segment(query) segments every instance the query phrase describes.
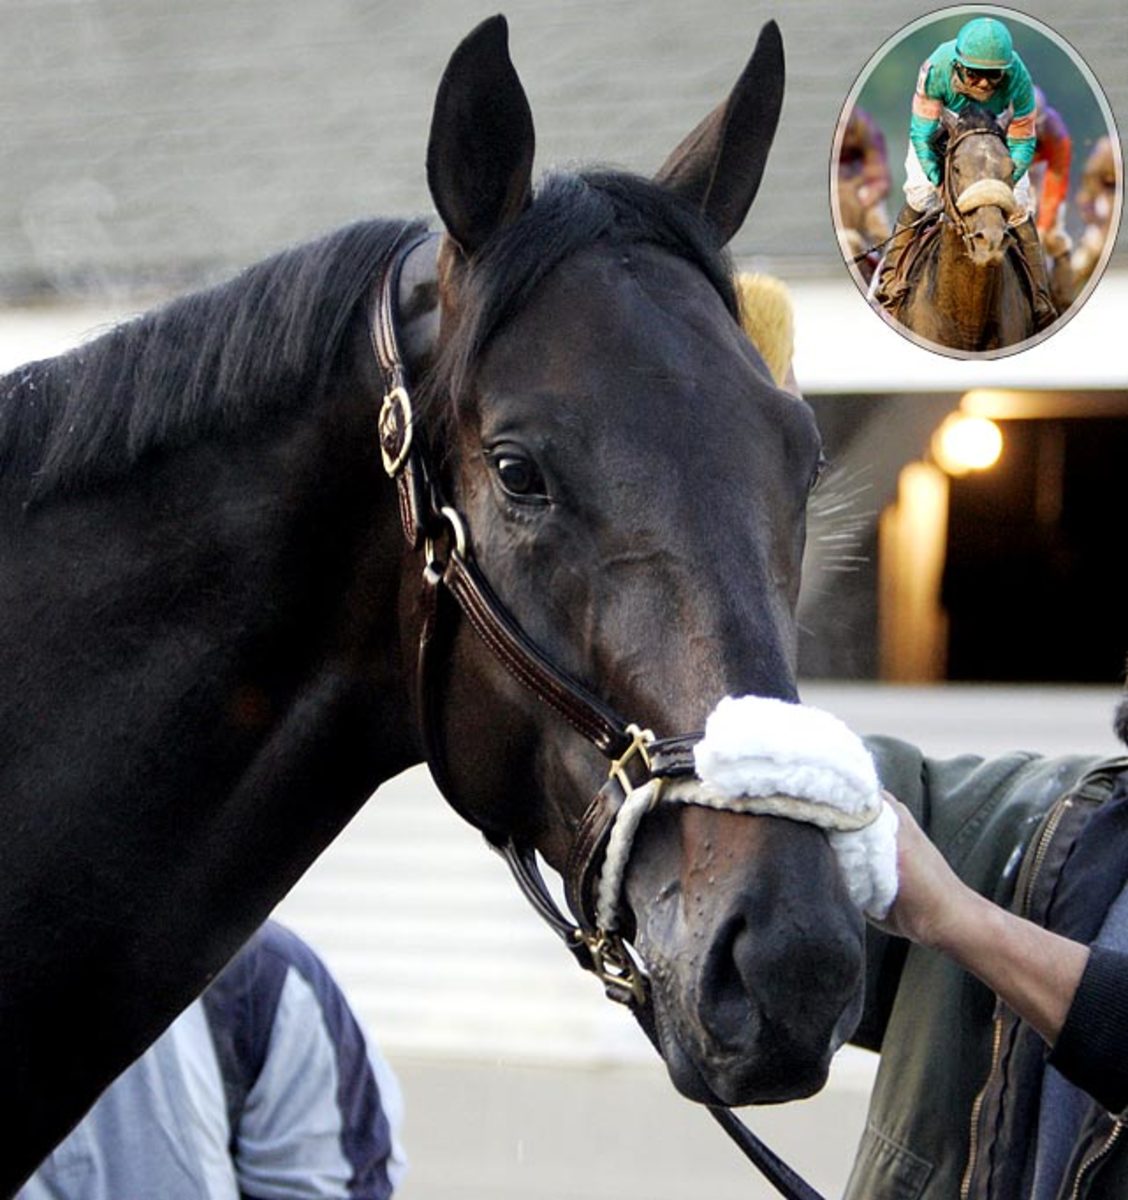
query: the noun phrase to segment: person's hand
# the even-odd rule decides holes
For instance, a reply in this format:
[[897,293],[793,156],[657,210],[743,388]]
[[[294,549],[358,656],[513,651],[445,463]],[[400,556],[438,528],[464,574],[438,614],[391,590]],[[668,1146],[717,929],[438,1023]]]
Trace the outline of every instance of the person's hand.
[[884,796],[897,814],[898,890],[896,899],[885,919],[875,924],[885,931],[927,946],[943,946],[953,926],[968,918],[970,906],[976,902],[976,894],[959,880],[939,851],[927,838],[907,808],[890,794]]
[[898,893],[890,912],[877,927],[942,952],[981,980],[1052,1045],[1062,1027],[1088,960],[1088,947],[1047,930],[978,895],[958,878],[936,847],[928,840],[906,807],[888,794],[884,795],[898,816]]

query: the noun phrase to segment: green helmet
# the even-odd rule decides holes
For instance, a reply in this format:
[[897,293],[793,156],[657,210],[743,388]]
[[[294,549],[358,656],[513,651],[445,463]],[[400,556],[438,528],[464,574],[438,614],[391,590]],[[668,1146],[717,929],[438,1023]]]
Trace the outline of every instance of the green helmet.
[[1011,35],[1006,25],[996,19],[984,17],[971,20],[962,27],[956,39],[956,58],[960,64],[971,69],[992,70],[1008,70],[1014,61],[1014,50]]

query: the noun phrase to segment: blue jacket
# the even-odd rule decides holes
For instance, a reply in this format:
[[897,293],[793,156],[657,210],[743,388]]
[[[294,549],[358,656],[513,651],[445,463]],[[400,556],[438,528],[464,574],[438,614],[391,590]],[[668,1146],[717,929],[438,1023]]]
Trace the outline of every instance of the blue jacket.
[[300,939],[281,926],[270,921],[259,930],[204,994],[110,1087],[71,1135],[55,1150],[17,1196],[23,1200],[388,1200],[405,1166],[396,1133],[402,1110],[396,1079],[360,1029],[341,992],[322,963]]

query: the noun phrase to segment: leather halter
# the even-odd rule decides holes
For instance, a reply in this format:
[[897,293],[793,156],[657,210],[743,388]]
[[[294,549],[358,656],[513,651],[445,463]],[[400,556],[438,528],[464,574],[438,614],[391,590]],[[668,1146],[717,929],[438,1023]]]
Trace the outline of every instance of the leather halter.
[[[628,1006],[659,1053],[661,1048],[645,975],[618,932],[598,927],[595,892],[614,818],[631,792],[645,783],[694,774],[692,749],[700,734],[662,739],[626,720],[554,662],[531,640],[491,587],[475,562],[465,519],[442,495],[410,398],[406,368],[398,344],[395,317],[400,276],[407,256],[432,235],[423,234],[400,247],[376,289],[370,324],[372,347],[384,381],[385,394],[377,425],[384,469],[396,485],[402,531],[410,552],[423,551],[423,617],[416,670],[417,710],[428,766],[443,796],[505,859],[526,898],[584,968],[599,977],[609,998]],[[576,921],[570,921],[560,910],[545,883],[532,846],[487,830],[460,804],[446,769],[434,708],[440,691],[432,685],[435,661],[441,657],[450,630],[442,615],[446,596],[454,600],[461,613],[496,658],[516,680],[557,713],[609,760],[608,779],[590,803],[577,829],[564,872],[565,892]],[[818,1193],[769,1149],[724,1105],[707,1105],[713,1116],[778,1191],[789,1200],[822,1200]]]

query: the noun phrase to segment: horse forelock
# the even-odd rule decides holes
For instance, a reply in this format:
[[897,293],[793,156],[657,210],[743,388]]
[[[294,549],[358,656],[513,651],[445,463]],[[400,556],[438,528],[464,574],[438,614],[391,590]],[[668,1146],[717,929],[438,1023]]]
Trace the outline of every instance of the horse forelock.
[[731,262],[717,243],[716,233],[694,210],[663,188],[641,177],[612,171],[554,172],[541,181],[532,205],[516,222],[499,232],[470,265],[459,287],[457,324],[420,392],[420,403],[428,417],[428,427],[445,439],[467,393],[475,364],[510,317],[520,310],[547,276],[581,250],[601,243],[612,247],[643,243],[655,245],[698,267],[717,291],[734,320],[740,320]]
[[399,242],[416,227],[397,222],[362,222],[254,265],[226,283],[172,301],[58,357],[23,366],[0,379],[0,484],[21,489],[33,500],[123,473],[151,448],[186,445],[213,432],[233,429],[263,414],[314,398],[324,388],[358,304],[368,296],[374,279]]
[[947,110],[948,123],[943,126],[937,142],[938,149],[946,156],[952,152],[957,142],[962,140],[963,135],[981,131],[996,135],[1004,150],[1006,146],[1005,133],[999,124],[997,116],[991,110],[973,100],[959,111]]

